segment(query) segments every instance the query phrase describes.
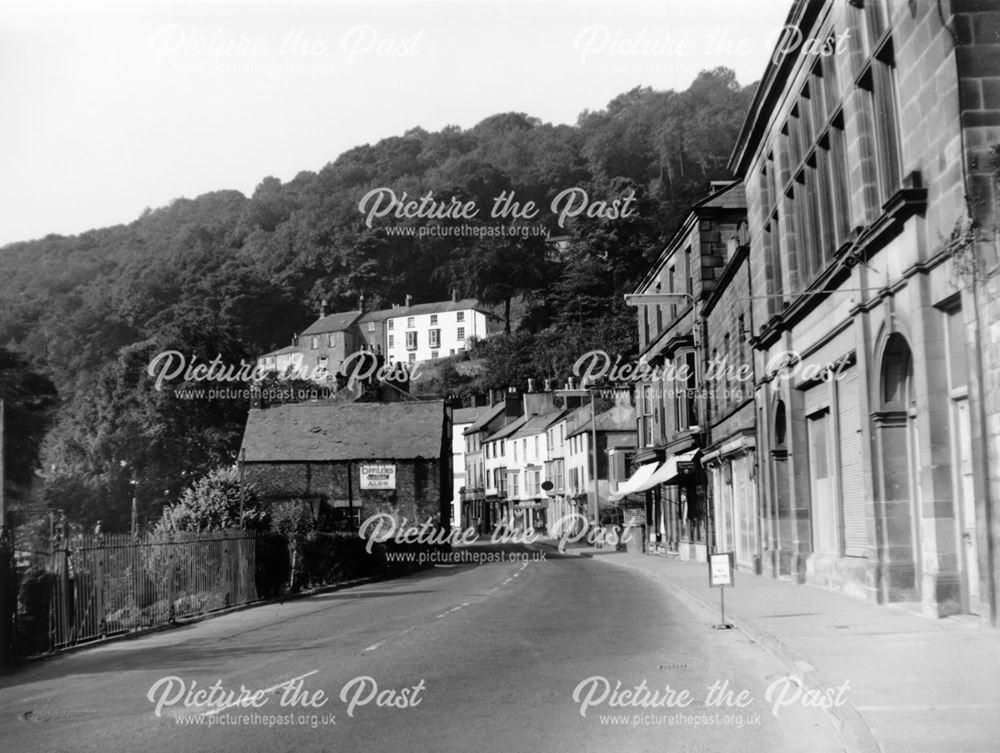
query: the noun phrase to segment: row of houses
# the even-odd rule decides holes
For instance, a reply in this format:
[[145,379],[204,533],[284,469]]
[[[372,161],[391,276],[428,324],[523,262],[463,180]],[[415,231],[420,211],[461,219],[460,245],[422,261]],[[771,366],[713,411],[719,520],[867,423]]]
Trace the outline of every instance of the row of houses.
[[635,411],[629,390],[617,390],[612,397],[598,400],[593,392],[573,388],[555,389],[547,382],[539,391],[532,380],[524,392],[512,390],[486,407],[456,410],[455,439],[456,496],[453,511],[453,525],[489,534],[498,528],[552,531],[557,521],[578,525],[598,518],[600,501],[609,499],[610,486],[625,475],[627,460],[635,448]]
[[[997,239],[997,184],[991,147],[1000,144],[1000,8],[987,3],[851,2],[794,2],[776,52],[754,97],[729,165],[736,181],[713,184],[628,300],[637,307],[641,359],[664,375],[637,384],[637,446],[620,498],[642,504],[648,551],[701,560],[708,551],[733,551],[741,569],[831,587],[880,603],[913,603],[930,615],[973,613],[996,625],[1000,570],[997,552],[1000,496],[1000,251]],[[796,39],[849,39],[826,56],[791,43]]]

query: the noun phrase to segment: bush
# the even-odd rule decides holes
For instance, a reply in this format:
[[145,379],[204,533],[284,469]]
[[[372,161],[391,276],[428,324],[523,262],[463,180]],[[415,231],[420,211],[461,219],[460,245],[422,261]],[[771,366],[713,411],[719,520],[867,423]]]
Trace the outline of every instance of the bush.
[[303,569],[308,582],[312,587],[351,580],[379,573],[379,564],[376,558],[365,550],[365,541],[355,534],[341,533],[312,532],[303,540],[302,553]]

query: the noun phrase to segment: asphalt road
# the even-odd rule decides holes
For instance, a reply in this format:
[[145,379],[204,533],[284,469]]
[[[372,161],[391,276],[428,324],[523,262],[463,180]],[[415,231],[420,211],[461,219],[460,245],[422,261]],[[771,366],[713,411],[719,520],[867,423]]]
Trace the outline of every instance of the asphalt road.
[[[39,662],[0,679],[0,736],[7,751],[130,751],[183,753],[187,751],[505,751],[780,751],[820,753],[842,749],[823,711],[796,704],[772,715],[766,696],[768,686],[784,687],[779,666],[738,632],[712,630],[704,616],[691,612],[650,579],[600,559],[550,557],[545,560],[438,568],[407,578],[234,613],[197,624]],[[709,704],[708,687],[727,682],[728,695]],[[217,697],[227,691],[237,700],[244,702],[219,712]],[[218,682],[215,698],[197,695]],[[632,694],[614,693],[643,684],[647,690]]]

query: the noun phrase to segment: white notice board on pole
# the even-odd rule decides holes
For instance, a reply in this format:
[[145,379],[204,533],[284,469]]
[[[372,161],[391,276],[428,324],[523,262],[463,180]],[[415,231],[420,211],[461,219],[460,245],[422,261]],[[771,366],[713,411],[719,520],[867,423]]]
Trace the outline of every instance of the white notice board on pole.
[[715,587],[733,586],[734,552],[725,552],[723,553],[714,553],[708,555],[710,586]]
[[396,466],[393,464],[364,464],[360,466],[360,486],[361,490],[370,489],[396,490]]

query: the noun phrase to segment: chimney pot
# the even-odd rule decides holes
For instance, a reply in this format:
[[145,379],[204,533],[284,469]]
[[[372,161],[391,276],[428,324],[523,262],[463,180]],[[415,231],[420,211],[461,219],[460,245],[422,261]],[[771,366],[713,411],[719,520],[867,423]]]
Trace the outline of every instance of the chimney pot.
[[320,318],[325,318],[326,314],[326,311],[328,303],[327,299],[324,298],[321,302],[320,309]]
[[532,377],[527,380],[527,392],[533,393],[536,391],[535,386],[535,381]]
[[411,306],[412,302],[412,295],[408,294],[405,297],[405,305],[408,309]]

